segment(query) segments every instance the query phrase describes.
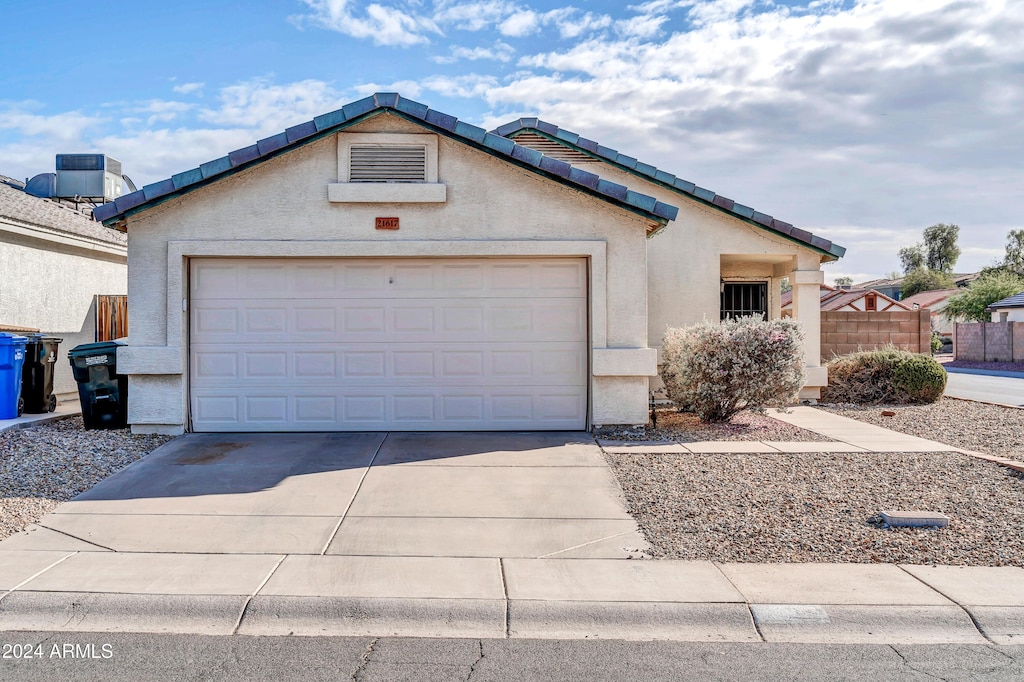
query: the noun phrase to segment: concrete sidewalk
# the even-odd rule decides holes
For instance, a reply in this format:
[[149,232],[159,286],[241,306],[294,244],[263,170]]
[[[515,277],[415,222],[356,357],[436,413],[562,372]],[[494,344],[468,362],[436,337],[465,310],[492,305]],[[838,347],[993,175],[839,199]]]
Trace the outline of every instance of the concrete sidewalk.
[[[37,526],[0,543],[0,630],[541,638],[590,638],[859,643],[1020,643],[1024,638],[1024,567],[901,566],[885,564],[718,564],[710,562],[627,559],[642,541],[593,439],[586,434],[392,434],[328,434],[319,434],[283,461],[272,454],[293,437],[244,436],[233,450],[211,435],[178,439],[49,515]],[[896,433],[803,406],[777,417],[837,440],[817,443],[605,443],[606,449],[680,454],[695,452],[864,452],[957,450],[949,446]]]

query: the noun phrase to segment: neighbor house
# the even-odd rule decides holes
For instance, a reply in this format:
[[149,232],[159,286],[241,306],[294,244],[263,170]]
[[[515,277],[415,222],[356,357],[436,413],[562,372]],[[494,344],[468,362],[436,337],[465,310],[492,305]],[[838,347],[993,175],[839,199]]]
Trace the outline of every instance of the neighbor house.
[[[820,310],[825,311],[843,311],[880,312],[904,310],[910,310],[910,307],[877,291],[860,289],[833,288],[823,284],[820,290]],[[784,317],[790,315],[793,305],[793,295],[791,290],[782,294],[782,309]]]
[[959,293],[964,293],[962,288],[953,288],[920,292],[900,301],[907,307],[911,309],[927,309],[932,312],[931,321],[932,330],[945,338],[951,339],[953,332],[953,321],[946,317],[944,311],[951,297]]
[[491,133],[392,93],[378,93],[97,208],[99,220],[129,234],[129,344],[118,352],[119,369],[129,375],[129,420],[135,432],[336,430],[583,429],[599,425],[647,423],[649,391],[657,370],[657,351],[666,328],[734,314],[780,315],[779,281],[787,276],[797,289],[796,316],[807,327],[807,396],[814,397],[826,380],[818,348],[820,264],[843,255],[842,247],[572,134],[526,118]]
[[26,194],[24,183],[0,175],[0,328],[16,330],[36,330],[63,338],[55,368],[54,389],[60,399],[74,399],[77,388],[66,357],[67,350],[81,343],[90,343],[96,340],[96,295],[124,295],[127,287],[127,255],[126,236],[104,227],[82,212],[53,201]]
[[992,322],[1024,322],[1024,291],[991,304],[985,310],[990,313]]

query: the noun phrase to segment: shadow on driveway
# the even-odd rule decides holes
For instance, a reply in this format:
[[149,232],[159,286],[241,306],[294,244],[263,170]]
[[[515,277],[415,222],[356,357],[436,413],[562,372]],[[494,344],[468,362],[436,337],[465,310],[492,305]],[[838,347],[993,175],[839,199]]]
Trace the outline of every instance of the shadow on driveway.
[[355,433],[188,434],[174,440],[75,498],[74,502],[242,494],[272,489],[287,479],[306,475],[400,464],[410,464],[482,456],[491,462],[501,461],[504,453],[530,453],[533,461],[544,462],[546,450],[550,450],[550,457],[573,455],[573,445],[594,447],[590,434],[573,432],[497,432],[415,433],[360,432]]

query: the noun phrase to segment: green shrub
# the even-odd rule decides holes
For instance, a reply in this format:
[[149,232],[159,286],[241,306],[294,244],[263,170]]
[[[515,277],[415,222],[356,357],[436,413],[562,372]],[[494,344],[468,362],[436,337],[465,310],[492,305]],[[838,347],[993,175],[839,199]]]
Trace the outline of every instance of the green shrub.
[[942,339],[938,332],[932,330],[930,340],[930,346],[932,354],[939,352],[942,348],[944,344]]
[[862,404],[883,403],[899,404],[936,402],[943,394],[947,378],[945,369],[931,357],[888,347],[876,350],[858,352],[835,358],[828,363],[829,384],[822,392],[822,401]]
[[725,422],[744,409],[763,412],[768,405],[786,405],[795,400],[804,382],[803,366],[802,329],[796,322],[789,320],[764,321],[758,318],[749,317],[717,323],[705,322],[686,328],[668,330],[664,339],[661,377],[665,384],[667,396],[682,410],[695,413],[703,422]]

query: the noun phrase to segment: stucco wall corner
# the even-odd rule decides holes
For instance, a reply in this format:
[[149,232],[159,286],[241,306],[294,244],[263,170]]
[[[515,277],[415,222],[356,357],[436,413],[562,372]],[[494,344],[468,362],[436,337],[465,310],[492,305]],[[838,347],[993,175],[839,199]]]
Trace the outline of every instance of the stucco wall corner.
[[638,376],[649,377],[657,374],[657,350],[652,348],[594,348],[592,352],[593,376]]
[[593,423],[595,427],[614,424],[646,425],[649,417],[649,405],[648,380],[647,376],[633,377],[613,376],[615,377],[593,377]]

